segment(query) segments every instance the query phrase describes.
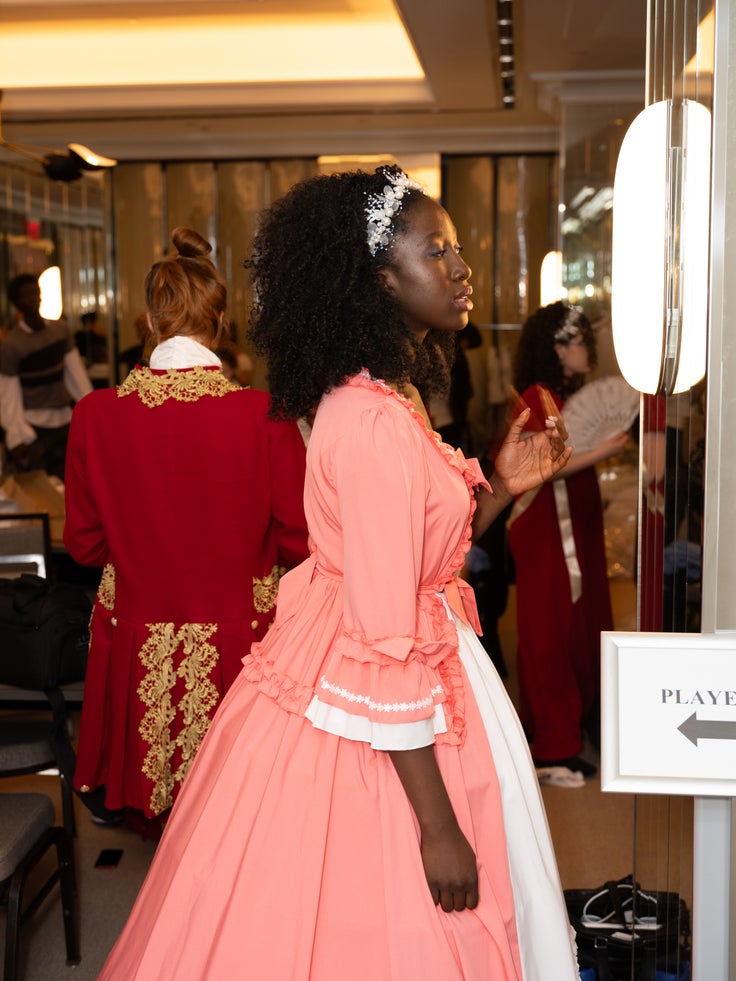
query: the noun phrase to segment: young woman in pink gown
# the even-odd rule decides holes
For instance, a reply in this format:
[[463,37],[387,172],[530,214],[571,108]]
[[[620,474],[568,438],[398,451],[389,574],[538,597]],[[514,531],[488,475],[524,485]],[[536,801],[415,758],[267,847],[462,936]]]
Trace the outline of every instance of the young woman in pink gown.
[[452,341],[472,310],[470,275],[448,214],[395,167],[314,179],[296,186],[263,217],[251,262],[256,300],[250,336],[268,360],[274,409],[284,417],[299,417],[319,402],[308,451],[305,505],[311,537],[311,557],[281,580],[275,624],[244,658],[242,672],[223,702],[187,778],[132,914],[100,977],[106,981],[193,981],[247,978],[251,981],[572,981],[579,975],[539,789],[523,733],[502,684],[476,636],[477,618],[472,592],[458,576],[474,530],[481,531],[515,494],[553,476],[569,459],[554,427],[522,440],[523,416],[513,425],[496,463],[492,494],[475,460],[466,460],[431,431],[415,382],[431,395],[437,338]]

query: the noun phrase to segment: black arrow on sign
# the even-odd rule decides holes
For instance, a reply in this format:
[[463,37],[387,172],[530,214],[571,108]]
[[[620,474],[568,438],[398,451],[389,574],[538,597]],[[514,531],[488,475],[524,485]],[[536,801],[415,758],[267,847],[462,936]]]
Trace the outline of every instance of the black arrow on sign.
[[736,722],[699,720],[696,713],[692,713],[677,729],[697,747],[699,739],[736,739]]

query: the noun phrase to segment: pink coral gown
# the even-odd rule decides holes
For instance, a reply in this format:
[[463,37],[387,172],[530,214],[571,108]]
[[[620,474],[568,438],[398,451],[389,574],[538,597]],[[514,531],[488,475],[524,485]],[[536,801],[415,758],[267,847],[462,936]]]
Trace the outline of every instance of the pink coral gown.
[[[323,398],[309,443],[305,505],[313,548],[311,557],[281,580],[275,625],[244,661],[244,669],[224,700],[188,775],[133,911],[100,976],[103,981],[193,981],[244,978],[257,981],[576,981],[578,971],[543,806],[523,733],[502,684],[473,630],[476,619],[472,591],[456,577],[468,548],[475,487],[484,480],[476,461],[467,461],[428,430],[407,399],[362,373]],[[446,913],[432,901],[422,866],[417,821],[386,750],[432,745],[460,825],[478,856],[480,900],[476,910]]]

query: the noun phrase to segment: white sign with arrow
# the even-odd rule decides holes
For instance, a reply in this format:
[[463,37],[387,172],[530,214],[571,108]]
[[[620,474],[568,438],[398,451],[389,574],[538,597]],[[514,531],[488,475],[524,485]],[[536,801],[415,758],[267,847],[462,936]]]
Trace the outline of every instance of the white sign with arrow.
[[602,634],[602,714],[601,787],[609,791],[736,797],[736,633],[707,634],[606,632]]

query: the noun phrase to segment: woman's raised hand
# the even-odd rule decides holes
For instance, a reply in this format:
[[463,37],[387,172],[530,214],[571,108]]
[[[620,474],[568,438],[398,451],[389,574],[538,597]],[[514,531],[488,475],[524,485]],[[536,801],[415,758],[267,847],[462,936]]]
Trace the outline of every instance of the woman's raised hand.
[[567,463],[572,453],[572,447],[566,447],[555,426],[549,422],[545,431],[524,435],[523,430],[530,414],[530,409],[526,408],[513,421],[495,460],[495,473],[502,481],[507,492],[512,496],[516,496],[534,488],[555,476]]

